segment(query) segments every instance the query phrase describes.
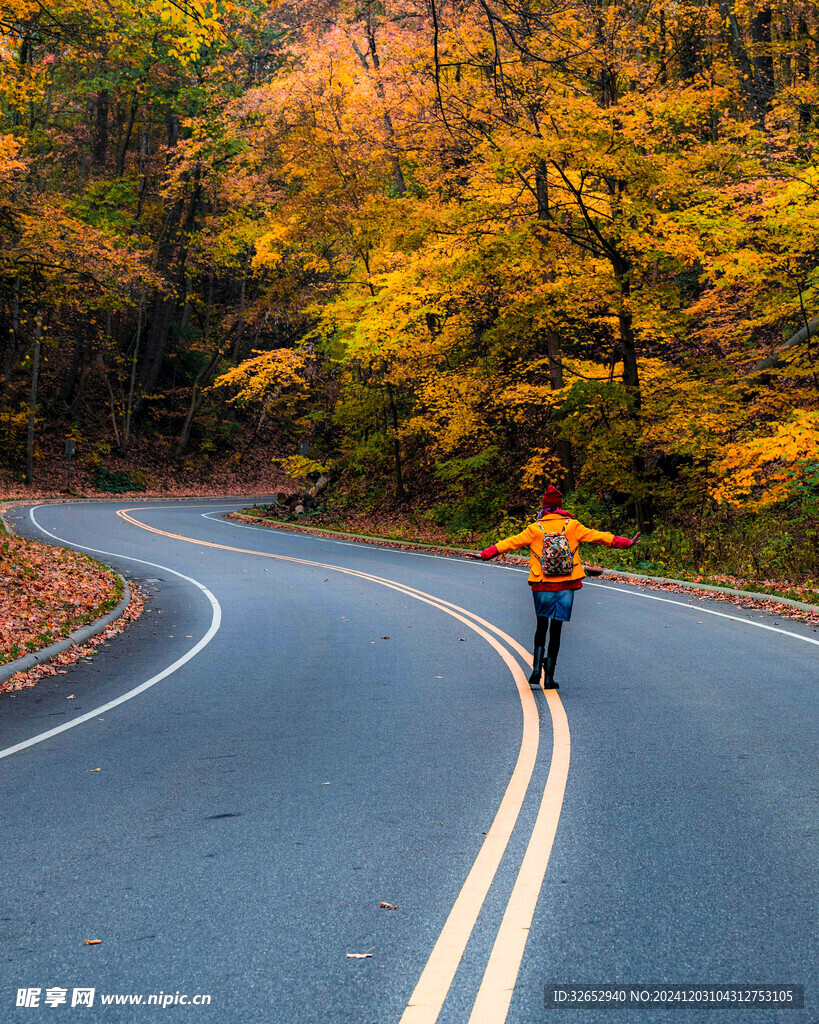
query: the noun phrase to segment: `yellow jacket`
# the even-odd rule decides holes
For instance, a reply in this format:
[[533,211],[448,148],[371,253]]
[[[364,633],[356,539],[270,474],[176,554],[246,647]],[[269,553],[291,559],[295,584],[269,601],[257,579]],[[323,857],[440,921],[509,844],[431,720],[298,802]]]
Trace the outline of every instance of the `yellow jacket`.
[[[528,546],[530,550],[530,562],[529,583],[556,583],[580,580],[585,576],[579,552],[580,542],[600,543],[610,548],[616,536],[612,533],[596,531],[585,527],[580,522],[565,515],[548,513],[529,526],[521,533],[498,542],[496,546],[499,553],[504,553]],[[542,577],[540,560],[543,546],[543,533],[560,533],[568,518],[565,534],[574,554],[572,571],[569,575],[557,577]]]

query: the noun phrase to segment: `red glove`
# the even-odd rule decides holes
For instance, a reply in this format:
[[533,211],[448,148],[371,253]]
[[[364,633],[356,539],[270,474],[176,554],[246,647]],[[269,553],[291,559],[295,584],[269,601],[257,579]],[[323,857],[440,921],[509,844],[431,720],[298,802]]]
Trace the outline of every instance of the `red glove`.
[[492,545],[482,551],[480,556],[482,560],[489,560],[499,555],[499,551],[496,545]]
[[614,537],[612,544],[612,548],[621,549],[627,549],[637,543],[641,535],[638,531],[633,539],[617,536]]

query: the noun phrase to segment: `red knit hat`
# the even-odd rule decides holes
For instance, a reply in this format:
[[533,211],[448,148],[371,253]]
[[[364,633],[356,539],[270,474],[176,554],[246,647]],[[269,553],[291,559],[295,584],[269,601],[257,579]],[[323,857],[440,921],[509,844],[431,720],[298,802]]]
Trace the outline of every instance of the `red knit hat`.
[[562,506],[563,496],[560,491],[556,489],[553,485],[549,485],[543,495],[542,503],[544,508],[549,507],[558,507]]

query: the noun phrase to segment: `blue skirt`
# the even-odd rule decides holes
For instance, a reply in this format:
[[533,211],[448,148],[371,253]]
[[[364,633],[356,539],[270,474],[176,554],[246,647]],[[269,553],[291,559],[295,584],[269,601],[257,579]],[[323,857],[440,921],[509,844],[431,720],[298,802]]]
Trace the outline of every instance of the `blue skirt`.
[[567,623],[571,616],[575,590],[567,589],[556,591],[532,591],[536,613],[537,617],[544,617]]

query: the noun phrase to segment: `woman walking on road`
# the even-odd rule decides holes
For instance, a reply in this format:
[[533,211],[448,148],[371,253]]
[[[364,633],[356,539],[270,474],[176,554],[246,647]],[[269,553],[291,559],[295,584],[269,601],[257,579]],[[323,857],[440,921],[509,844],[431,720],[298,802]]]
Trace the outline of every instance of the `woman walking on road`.
[[544,651],[548,631],[549,641],[545,659],[546,680],[543,688],[559,688],[553,677],[560,644],[562,625],[570,620],[575,589],[580,589],[585,575],[579,552],[580,542],[596,543],[619,549],[629,548],[639,540],[640,534],[631,539],[589,529],[560,508],[564,496],[550,484],[543,496],[543,507],[536,521],[519,534],[505,539],[481,551],[481,558],[487,560],[507,552],[528,546],[530,550],[530,569],[528,581],[533,593],[537,623],[534,642],[533,671],[529,679],[531,686],[540,685],[544,662]]

